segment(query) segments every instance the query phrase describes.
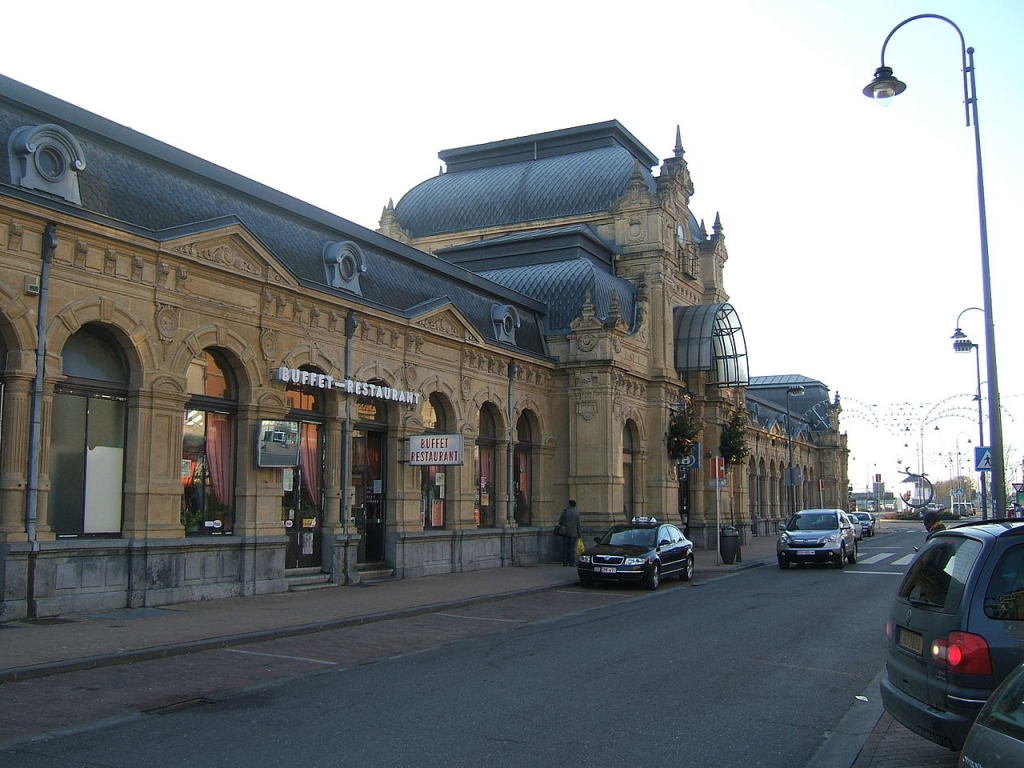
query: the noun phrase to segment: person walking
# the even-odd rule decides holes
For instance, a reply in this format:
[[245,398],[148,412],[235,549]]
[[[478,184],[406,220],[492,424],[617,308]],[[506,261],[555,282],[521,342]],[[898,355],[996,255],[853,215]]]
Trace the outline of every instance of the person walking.
[[569,506],[562,511],[558,524],[562,534],[562,566],[576,566],[576,543],[582,536],[580,516],[575,500],[569,500]]
[[926,530],[929,535],[936,532],[947,529],[945,525],[940,518],[939,514],[934,511],[929,511],[924,514],[922,521]]

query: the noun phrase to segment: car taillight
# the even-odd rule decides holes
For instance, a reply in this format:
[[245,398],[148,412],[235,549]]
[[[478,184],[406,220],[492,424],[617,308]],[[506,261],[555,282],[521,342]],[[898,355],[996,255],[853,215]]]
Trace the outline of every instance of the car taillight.
[[964,632],[951,632],[945,640],[935,639],[931,645],[931,655],[935,662],[961,674],[992,675],[992,665],[987,641],[981,636]]
[[885,627],[885,634],[887,641],[891,641],[893,637],[893,623],[891,619],[887,621]]

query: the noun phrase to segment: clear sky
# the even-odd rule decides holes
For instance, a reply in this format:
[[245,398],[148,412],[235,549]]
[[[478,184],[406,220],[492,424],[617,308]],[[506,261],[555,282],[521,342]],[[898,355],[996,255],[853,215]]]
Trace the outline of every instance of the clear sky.
[[[20,2],[4,11],[1,73],[373,229],[385,204],[439,171],[439,150],[616,118],[660,158],[670,157],[678,124],[696,191],[691,207],[709,226],[720,212],[730,256],[725,283],[744,328],[752,376],[797,373],[821,380],[841,396],[851,449],[850,476],[857,491],[878,471],[891,489],[897,484],[897,461],[918,465],[923,433],[925,469],[936,480],[949,477],[948,454],[977,443],[974,355],[954,355],[950,338],[961,310],[982,304],[974,133],[965,123],[959,38],[953,28],[933,18],[911,22],[892,37],[885,59],[909,88],[885,110],[860,94],[878,65],[882,42],[899,21],[922,12],[954,20],[975,53],[1008,478],[1020,483],[1024,450],[1024,366],[1019,317],[1024,268],[1014,227],[1024,209],[1024,45],[1024,3],[1019,0],[635,0],[618,4],[555,0],[492,4],[457,0],[338,3],[309,0],[270,4],[211,0],[168,3],[50,1],[45,12]],[[971,340],[984,342],[983,313],[967,312],[960,323]]]

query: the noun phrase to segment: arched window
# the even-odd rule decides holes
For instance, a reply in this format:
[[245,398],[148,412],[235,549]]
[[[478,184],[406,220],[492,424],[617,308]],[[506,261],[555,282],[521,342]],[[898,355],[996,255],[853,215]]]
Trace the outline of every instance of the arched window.
[[495,527],[494,473],[496,468],[497,425],[492,405],[488,403],[480,410],[478,428],[478,437],[475,448],[475,480],[476,492],[474,513],[478,527]]
[[633,432],[634,426],[632,421],[628,421],[623,430],[622,474],[623,478],[623,510],[626,520],[630,520],[635,516],[634,495],[635,488],[634,467],[634,437]]
[[530,415],[527,411],[519,416],[516,426],[516,439],[514,455],[515,492],[514,516],[517,525],[526,526],[532,525],[532,486],[533,439]]
[[[447,466],[420,466],[421,498],[421,518],[424,530],[445,528],[446,518],[446,485],[450,479],[446,473],[454,468]],[[443,397],[437,393],[433,393],[422,404],[421,413],[425,432],[442,434],[449,431],[446,404]]]
[[232,532],[234,519],[235,435],[235,421],[237,410],[237,389],[233,373],[220,354],[210,350],[205,350],[190,361],[186,375],[190,399],[186,406],[182,451],[182,481],[184,488],[182,499],[181,520],[187,534],[224,534]]
[[52,530],[59,536],[73,536],[85,534],[119,534],[122,526],[124,457],[127,423],[128,366],[122,351],[113,338],[101,325],[86,325],[69,338],[62,352],[62,366],[66,379],[55,388],[52,413],[50,448],[50,484],[48,520]]

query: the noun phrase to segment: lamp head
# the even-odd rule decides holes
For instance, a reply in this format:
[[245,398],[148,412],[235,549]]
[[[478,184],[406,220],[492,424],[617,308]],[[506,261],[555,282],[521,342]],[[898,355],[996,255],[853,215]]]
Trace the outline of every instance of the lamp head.
[[789,387],[786,391],[787,396],[803,396],[805,393],[804,387],[799,385],[795,386]]
[[957,337],[954,336],[954,341],[953,348],[955,353],[968,353],[974,350],[976,346],[970,339],[965,336]]
[[906,84],[894,77],[891,67],[882,66],[876,69],[874,78],[863,90],[864,95],[873,99],[881,106],[888,106],[894,96],[901,94],[906,88]]

